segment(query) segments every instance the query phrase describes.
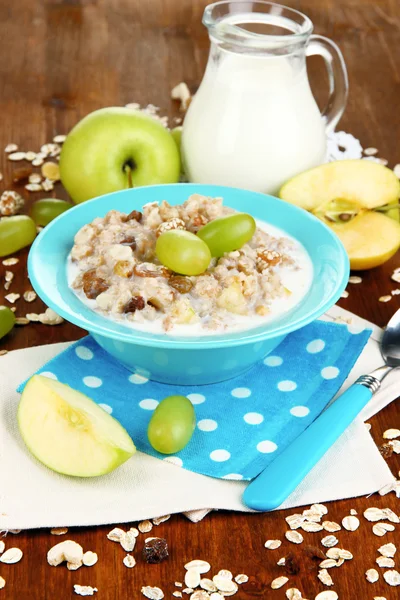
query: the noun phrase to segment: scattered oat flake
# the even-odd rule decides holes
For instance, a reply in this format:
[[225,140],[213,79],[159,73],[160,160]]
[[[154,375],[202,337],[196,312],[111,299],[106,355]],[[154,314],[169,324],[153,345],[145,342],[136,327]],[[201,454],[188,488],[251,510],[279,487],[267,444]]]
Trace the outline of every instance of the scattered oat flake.
[[225,578],[232,580],[233,579],[233,575],[231,571],[225,569],[221,569],[217,574],[217,576]]
[[15,321],[15,325],[20,326],[24,326],[29,324],[30,323],[29,319],[28,319],[24,317],[16,317]]
[[302,595],[299,589],[295,588],[289,588],[286,592],[285,594],[287,599],[290,600],[302,600]]
[[211,567],[211,565],[206,561],[198,559],[195,559],[185,564],[184,567],[187,570],[192,569],[196,569],[200,574],[204,574],[210,571]]
[[147,598],[151,600],[161,600],[164,598],[164,594],[162,590],[161,589],[157,587],[147,586],[143,586],[141,589],[141,593]]
[[25,159],[25,152],[21,152],[17,151],[18,152],[13,152],[8,154],[8,159],[15,162],[20,161]]
[[320,592],[315,598],[315,600],[338,600],[338,594],[334,591],[322,591],[324,592]]
[[387,600],[386,597],[380,596],[374,596],[373,600]]
[[249,579],[249,577],[245,574],[239,574],[234,578],[236,583],[240,584],[247,583]]
[[24,300],[29,303],[33,302],[37,297],[37,295],[33,290],[29,290],[24,292],[23,297]]
[[392,543],[388,543],[378,548],[378,552],[383,556],[385,557],[389,557],[393,558],[395,555],[397,550],[396,546]]
[[56,144],[61,144],[65,141],[67,136],[63,134],[58,134],[53,138],[53,142]]
[[379,574],[377,570],[372,568],[366,571],[365,574],[367,581],[371,583],[375,583],[379,578]]
[[374,534],[380,537],[384,536],[388,531],[394,531],[395,528],[393,524],[387,523],[377,523],[373,525],[372,530]]
[[322,524],[310,521],[305,521],[301,526],[302,529],[307,532],[318,532],[322,530],[323,530],[323,528]]
[[186,586],[190,588],[195,588],[199,586],[201,578],[200,574],[198,570],[194,568],[189,568],[185,574],[184,581]]
[[379,298],[379,302],[383,302],[384,303],[389,302],[392,298],[392,296],[390,295],[384,295],[380,297]]
[[4,578],[0,576],[0,589],[3,589],[5,587],[6,583],[6,582]]
[[20,298],[20,294],[16,293],[11,293],[7,295],[6,294],[5,298],[8,302],[13,303],[14,303]]
[[120,539],[120,544],[125,551],[129,552],[133,551],[136,543],[136,537],[133,532],[129,531],[125,532],[124,532]]
[[174,585],[177,587],[183,587],[183,586],[182,582],[175,581]]
[[400,429],[394,428],[390,428],[383,433],[383,438],[391,440],[395,439],[399,437],[400,437]]
[[377,154],[378,153],[378,149],[373,147],[369,147],[365,149],[364,148],[363,153],[367,156],[373,156]]
[[[43,324],[48,325],[56,325],[60,324],[64,322],[64,319],[56,313],[51,308],[47,308],[45,312],[41,314],[38,315],[38,319],[37,320]],[[29,315],[25,315],[29,319]]]
[[322,561],[319,566],[320,568],[325,569],[336,567],[337,567],[337,561],[333,559],[329,559],[329,558]]
[[280,547],[282,543],[281,541],[276,539],[274,540],[270,539],[272,540],[267,540],[264,545],[265,547],[266,548],[270,550],[274,550]]
[[219,591],[225,593],[223,594],[232,595],[236,593],[238,589],[238,584],[231,579],[221,576],[217,575],[213,577],[213,582],[217,587]]
[[289,580],[289,578],[284,576],[280,576],[272,581],[271,584],[271,589],[278,589],[284,586]]
[[385,515],[384,515],[382,510],[378,508],[374,507],[370,507],[364,511],[364,517],[369,521],[374,522],[379,521],[385,519]]
[[35,152],[31,151],[27,151],[25,154],[25,160],[31,162],[36,159],[37,154]]
[[147,533],[151,531],[153,526],[151,522],[152,521],[146,520],[142,521],[138,524],[138,530],[142,533]]
[[13,547],[15,548],[10,548],[3,553],[0,557],[0,562],[4,563],[5,564],[13,564],[17,563],[21,560],[23,556],[23,552],[19,548]]
[[14,143],[9,143],[5,148],[5,153],[7,153],[16,152],[18,149],[18,145]]
[[347,516],[342,520],[342,524],[345,529],[352,532],[357,530],[360,524],[360,522],[358,518],[354,516]]
[[362,278],[358,276],[350,276],[348,281],[352,284],[358,284],[362,283]]
[[29,183],[24,186],[27,191],[32,192],[38,192],[43,190],[42,185],[38,183]]
[[337,531],[341,530],[341,526],[338,523],[330,521],[323,521],[322,524],[323,529],[331,533],[337,532]]
[[81,596],[92,596],[99,590],[95,587],[89,586],[83,586],[78,584],[74,584],[74,593]]
[[124,558],[123,560],[123,564],[128,568],[132,568],[136,565],[136,561],[134,557],[130,554],[127,554]]
[[390,442],[389,440],[389,445],[393,448],[393,452],[396,454],[400,454],[400,440],[391,440]]
[[191,588],[185,588],[181,591],[183,591],[183,593],[188,594],[190,594],[194,592],[195,591]]
[[206,591],[202,590],[197,590],[190,596],[190,600],[209,600],[209,595]]
[[171,594],[175,597],[182,598],[182,592],[180,591],[175,591]]
[[332,547],[337,545],[338,544],[338,540],[335,536],[331,535],[323,537],[320,543],[324,546],[328,548],[332,548]]
[[286,558],[284,557],[280,558],[277,562],[277,565],[280,566],[285,566],[286,562]]
[[32,162],[32,166],[33,166],[37,167],[42,165],[44,161],[42,158],[37,156]]
[[300,544],[304,541],[302,534],[297,531],[290,530],[285,532],[285,536],[287,540],[291,542],[291,543]]
[[392,522],[393,523],[400,523],[400,517],[389,508],[386,508],[382,509],[383,517],[383,519],[386,519]]
[[358,514],[356,510],[354,509],[350,509],[350,515],[351,515],[353,516]]
[[82,561],[84,566],[89,567],[94,566],[98,561],[98,554],[92,551],[86,551],[83,555]]
[[391,558],[384,556],[381,556],[377,557],[376,562],[380,568],[391,568],[395,567],[395,561]]
[[2,554],[3,553],[5,549],[5,545],[4,541],[0,540],[0,554]]
[[200,587],[208,592],[212,592],[217,591],[217,587],[214,582],[210,579],[206,578],[202,578],[200,581]]
[[36,173],[31,173],[33,174],[29,175],[29,183],[33,184],[37,184],[41,182],[42,180],[42,178],[40,174]]
[[125,533],[121,528],[114,528],[107,534],[107,538],[112,541],[116,542],[120,542],[120,541],[122,537]]
[[341,298],[345,299],[349,297],[349,292],[346,290],[344,290],[341,295]]
[[210,600],[224,600],[224,596],[217,592],[212,592],[210,596]]
[[2,260],[2,264],[5,266],[12,266],[18,263],[20,259],[13,257]]
[[165,522],[171,518],[171,515],[167,515],[158,517],[152,519],[154,525],[158,526],[159,525],[164,522]]
[[191,100],[191,94],[186,82],[182,82],[177,85],[171,90],[171,98],[180,101],[180,110],[186,111],[188,107]]
[[389,570],[384,573],[383,576],[386,582],[387,583],[392,586],[399,586],[400,584],[400,573],[395,570]]
[[8,350],[3,350],[5,349],[1,350],[0,351],[0,356],[4,356],[4,355],[8,354]]
[[330,586],[334,585],[333,581],[327,569],[320,569],[320,571],[318,573],[318,579],[325,585]]

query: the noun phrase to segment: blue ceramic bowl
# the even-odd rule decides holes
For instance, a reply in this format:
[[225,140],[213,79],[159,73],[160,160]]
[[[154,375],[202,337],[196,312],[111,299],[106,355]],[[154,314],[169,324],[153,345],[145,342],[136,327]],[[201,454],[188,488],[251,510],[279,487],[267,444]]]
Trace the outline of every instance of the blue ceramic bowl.
[[[176,184],[142,187],[109,194],[79,205],[62,214],[47,226],[36,239],[31,249],[28,262],[29,276],[35,290],[44,302],[67,320],[89,331],[97,343],[131,371],[161,382],[194,385],[212,383],[232,378],[247,370],[267,355],[290,333],[308,324],[321,315],[337,301],[348,282],[349,264],[346,253],[339,239],[319,220],[305,211],[271,196],[229,187],[194,184]],[[128,213],[135,209],[140,210],[147,202],[167,200],[171,205],[183,203],[193,192],[213,197],[222,196],[226,205],[248,213],[284,230],[302,243],[312,259],[314,276],[311,288],[304,298],[293,310],[271,322],[248,331],[211,336],[186,338],[163,334],[153,334],[135,330],[101,316],[84,305],[67,285],[66,263],[76,232],[96,217],[102,217],[112,208]]]

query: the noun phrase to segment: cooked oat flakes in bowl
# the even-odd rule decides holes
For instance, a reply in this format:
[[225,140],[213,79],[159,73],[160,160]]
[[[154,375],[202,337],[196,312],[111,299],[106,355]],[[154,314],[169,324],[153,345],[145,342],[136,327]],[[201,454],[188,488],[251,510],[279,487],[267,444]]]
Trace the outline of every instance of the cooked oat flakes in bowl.
[[193,194],[182,204],[172,206],[166,201],[149,203],[140,211],[134,210],[129,214],[115,210],[109,211],[103,218],[98,217],[77,232],[68,262],[68,280],[71,287],[86,305],[104,315],[141,330],[176,335],[206,335],[243,330],[258,326],[295,307],[311,286],[313,269],[311,260],[304,248],[299,242],[275,227],[260,221],[246,244],[236,243],[237,249],[211,258],[205,270],[199,274],[189,276],[171,270],[160,261],[156,248],[158,238],[167,231],[187,231],[199,235],[208,223],[217,220],[214,224],[232,229],[228,220],[220,218],[232,215],[243,215],[224,205],[222,199]]
[[63,214],[45,228],[33,245],[29,259],[29,273],[33,286],[44,301],[66,319],[88,330],[99,344],[126,367],[141,376],[164,382],[194,385],[222,381],[243,372],[270,353],[286,335],[317,318],[337,300],[346,285],[348,276],[348,260],[340,241],[323,223],[304,211],[270,196],[227,187],[190,184],[178,184],[138,188],[110,194],[82,204]]

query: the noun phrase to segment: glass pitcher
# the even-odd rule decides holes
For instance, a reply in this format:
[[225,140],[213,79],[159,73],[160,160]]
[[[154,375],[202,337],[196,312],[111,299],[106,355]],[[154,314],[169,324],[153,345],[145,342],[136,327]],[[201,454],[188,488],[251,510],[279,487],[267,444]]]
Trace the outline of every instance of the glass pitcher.
[[[185,171],[190,181],[239,187],[262,192],[276,194],[282,184],[295,175],[324,162],[326,153],[326,132],[334,129],[344,110],[348,92],[347,72],[341,52],[333,42],[319,35],[312,35],[313,25],[309,18],[297,11],[270,2],[237,0],[218,2],[205,7],[203,22],[208,29],[211,42],[208,64],[201,84],[190,105],[183,124],[182,152]],[[306,57],[319,54],[325,61],[329,77],[329,99],[322,116],[310,89],[306,67]]]

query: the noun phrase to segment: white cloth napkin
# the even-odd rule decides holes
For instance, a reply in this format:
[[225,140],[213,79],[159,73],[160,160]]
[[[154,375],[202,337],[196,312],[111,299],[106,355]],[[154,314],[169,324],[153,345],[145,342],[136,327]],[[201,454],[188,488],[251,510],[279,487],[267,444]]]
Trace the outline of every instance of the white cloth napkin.
[[[19,435],[16,420],[16,413],[19,397],[15,390],[19,383],[34,372],[44,363],[68,346],[64,343],[14,351],[0,358],[0,530],[64,526],[79,526],[129,522],[184,511],[193,522],[199,520],[211,509],[249,510],[242,504],[241,499],[246,483],[214,479],[193,473],[144,454],[139,453],[117,470],[104,477],[92,479],[75,479],[56,474],[37,462],[27,451]],[[286,508],[369,494],[378,490],[395,479],[377,449],[361,418],[353,423],[282,506]],[[373,325],[373,334],[351,373],[343,389],[358,377],[382,364],[378,344],[381,330]],[[396,397],[400,373],[393,373],[390,381],[373,399],[362,415],[365,420],[380,410]],[[335,306],[325,315],[326,319],[348,322],[350,327],[365,327],[371,324]]]

